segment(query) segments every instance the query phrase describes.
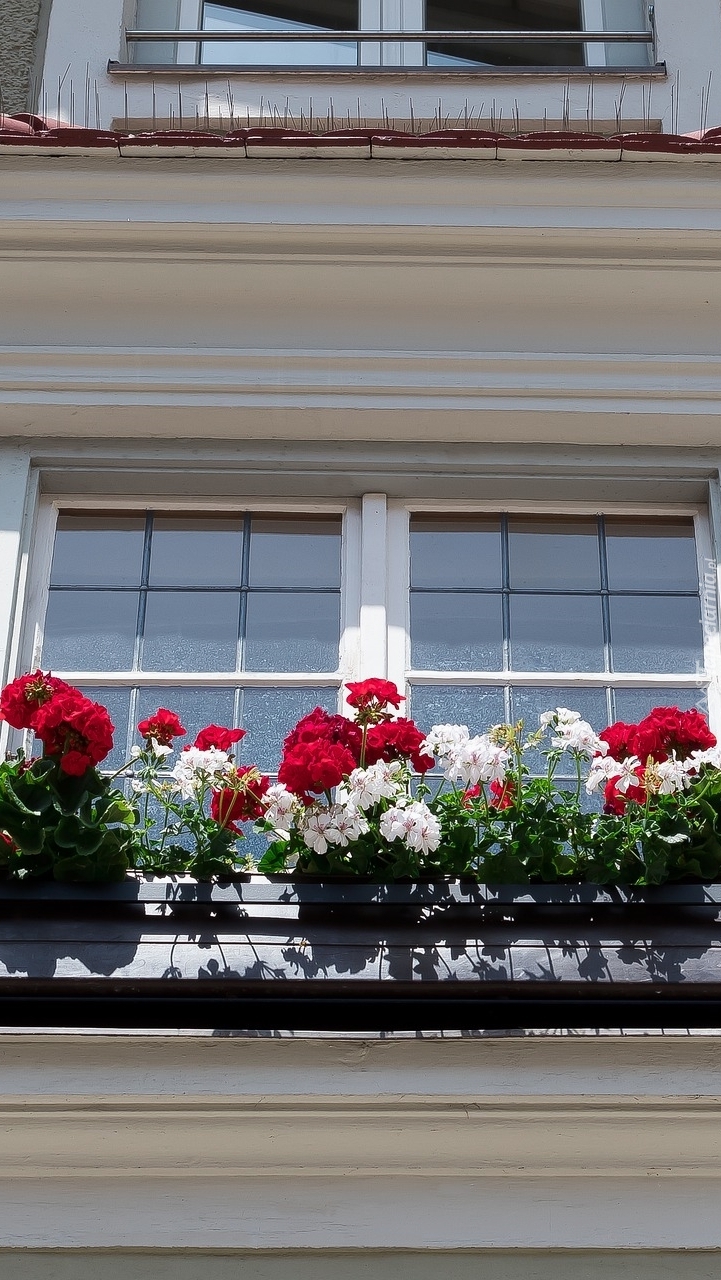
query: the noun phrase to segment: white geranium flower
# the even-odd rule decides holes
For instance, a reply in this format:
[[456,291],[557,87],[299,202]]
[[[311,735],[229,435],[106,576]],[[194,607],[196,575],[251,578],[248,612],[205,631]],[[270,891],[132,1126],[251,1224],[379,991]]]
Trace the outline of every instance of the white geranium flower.
[[660,782],[658,789],[658,795],[672,795],[689,787],[691,780],[685,766],[685,762],[677,759],[675,752],[668,760],[654,766],[654,771]]
[[631,786],[640,786],[639,777],[637,771],[641,769],[641,762],[639,758],[635,756],[631,756],[620,763],[620,772],[617,776],[616,786],[619,792],[625,794]]
[[192,799],[199,789],[217,781],[232,770],[233,764],[228,754],[214,747],[204,751],[192,746],[182,752],[171,774],[183,798]]
[[624,766],[612,757],[606,755],[597,757],[593,760],[593,764],[586,783],[586,790],[589,795],[595,793],[609,781],[619,778],[623,773]]
[[690,774],[697,774],[702,766],[709,766],[717,769],[721,769],[721,746],[717,746],[704,751],[694,751],[687,760],[683,762],[685,771]]
[[488,735],[480,735],[469,739],[448,757],[445,777],[451,781],[462,780],[466,787],[481,783],[504,782],[510,757],[508,749],[493,742]]
[[381,834],[390,844],[397,839],[402,840],[409,849],[426,854],[437,849],[441,839],[441,827],[439,821],[427,806],[421,802],[410,802],[404,805],[395,806],[382,815],[380,824]]
[[[590,759],[597,755],[604,756],[608,751],[608,744],[598,737],[590,724],[578,718],[567,722],[558,721],[554,724],[555,734],[551,740],[552,746],[560,750],[574,752]],[[568,713],[574,715],[578,713]]]
[[160,760],[172,754],[173,748],[167,745],[159,743],[156,739],[151,738],[146,741],[145,747],[134,745],[131,750],[131,759],[136,760],[143,754],[153,755]]
[[291,830],[298,807],[297,798],[282,784],[278,783],[269,787],[262,801],[265,807],[264,819],[272,825],[274,832],[288,834]]
[[387,762],[381,761],[364,770],[356,769],[350,775],[346,793],[350,802],[362,810],[371,809],[383,799],[393,799],[398,795],[402,782],[403,767],[399,761]]
[[580,713],[562,707],[558,707],[554,710],[542,713],[539,717],[539,721],[542,728],[545,729],[552,725],[555,727],[571,725],[581,720]]
[[441,760],[447,760],[460,750],[470,737],[468,727],[464,725],[445,724],[433,726],[419,749],[422,754],[434,756]]
[[368,824],[362,813],[352,804],[335,804],[328,807],[310,809],[304,819],[302,835],[304,842],[308,848],[320,855],[326,854],[329,845],[346,847],[368,831]]

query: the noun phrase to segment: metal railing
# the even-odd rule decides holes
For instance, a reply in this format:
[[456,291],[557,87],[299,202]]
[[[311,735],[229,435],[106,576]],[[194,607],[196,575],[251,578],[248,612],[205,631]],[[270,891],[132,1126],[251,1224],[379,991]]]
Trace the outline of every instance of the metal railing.
[[[394,45],[411,43],[435,46],[466,44],[508,46],[568,44],[578,45],[641,44],[652,47],[655,61],[655,35],[652,21],[649,29],[640,31],[494,30],[421,30],[371,31],[326,29],[322,30],[263,31],[213,30],[153,30],[125,29],[125,41],[130,48],[149,43],[175,45],[237,44],[242,45],[267,44],[288,45],[354,43],[358,46],[375,44]],[[463,67],[463,71],[474,70],[472,65]],[[213,63],[202,63],[206,67],[212,67]]]

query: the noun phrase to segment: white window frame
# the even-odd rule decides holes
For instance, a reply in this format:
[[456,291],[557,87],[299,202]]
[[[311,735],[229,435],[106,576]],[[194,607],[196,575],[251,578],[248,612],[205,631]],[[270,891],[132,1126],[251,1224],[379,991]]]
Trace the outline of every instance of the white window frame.
[[[345,705],[345,683],[358,675],[361,650],[360,626],[363,609],[361,597],[361,506],[360,502],[280,501],[242,497],[219,501],[115,498],[111,501],[81,498],[39,500],[33,535],[33,555],[26,595],[25,613],[21,635],[19,670],[33,670],[42,665],[45,619],[49,597],[51,568],[58,517],[61,512],[119,513],[156,511],[163,514],[211,515],[236,513],[293,515],[297,516],[340,515],[342,521],[341,544],[341,627],[338,668],[333,672],[229,672],[75,671],[54,669],[53,673],[75,685],[119,689],[172,688],[337,688],[339,710]],[[13,746],[14,734],[8,740]]]
[[[503,687],[562,687],[585,689],[613,687],[617,689],[658,688],[660,696],[664,688],[702,689],[707,692],[709,723],[721,739],[721,644],[717,588],[717,567],[713,551],[711,513],[706,506],[683,504],[617,504],[567,503],[413,500],[390,502],[387,515],[388,541],[388,677],[407,693],[409,686]],[[701,597],[705,670],[702,677],[691,673],[652,673],[480,671],[424,671],[412,669],[410,657],[410,549],[409,532],[411,516],[420,513],[438,515],[523,514],[527,515],[584,516],[608,515],[642,517],[685,516],[693,519]]]
[[[408,684],[482,687],[499,686],[594,688],[658,688],[660,698],[664,688],[700,688],[708,691],[709,722],[721,738],[721,643],[718,614],[718,571],[714,550],[721,538],[721,495],[715,482],[709,485],[709,503],[593,503],[485,500],[388,499],[384,493],[367,493],[359,500],[345,502],[236,498],[219,501],[154,498],[41,498],[37,503],[22,619],[15,627],[19,634],[18,657],[7,677],[39,666],[58,511],[156,511],[193,514],[233,512],[342,515],[341,641],[338,671],[332,673],[56,672],[72,682],[110,687],[338,687],[340,710],[344,709],[345,682],[377,675],[392,679],[406,693]],[[686,516],[694,520],[703,617],[705,673],[702,678],[695,674],[518,672],[414,671],[410,665],[410,560],[409,527],[412,514],[465,515],[496,513],[536,515]]]

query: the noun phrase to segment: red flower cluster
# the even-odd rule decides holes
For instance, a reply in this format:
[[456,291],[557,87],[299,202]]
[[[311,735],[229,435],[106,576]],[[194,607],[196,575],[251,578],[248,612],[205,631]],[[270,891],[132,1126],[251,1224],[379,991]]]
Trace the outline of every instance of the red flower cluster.
[[20,677],[5,687],[0,695],[0,717],[16,729],[31,729],[42,743],[47,756],[58,757],[62,771],[71,776],[82,776],[87,770],[103,761],[112,749],[114,727],[105,708],[87,698],[77,689],[49,674],[39,671]]
[[302,743],[311,743],[322,742],[345,747],[355,758],[354,768],[359,761],[362,744],[362,732],[354,722],[341,715],[331,714],[318,707],[301,719],[284,741],[284,755]]
[[5,687],[0,695],[0,718],[17,730],[34,729],[38,713],[57,693],[70,691],[71,685],[39,670],[32,674],[23,675]]
[[375,725],[368,729],[366,744],[366,764],[370,766],[380,761],[409,760],[414,770],[419,773],[425,773],[435,766],[433,757],[422,754],[420,748],[426,737],[411,720],[401,718]]
[[152,716],[138,723],[137,728],[140,735],[147,741],[154,739],[159,745],[170,746],[174,738],[186,735],[186,730],[175,713],[165,708],[159,708]]
[[682,711],[676,707],[658,707],[636,725],[618,721],[598,735],[608,744],[610,756],[620,761],[635,755],[641,763],[635,772],[639,780],[639,786],[632,785],[623,793],[619,792],[615,779],[607,783],[604,795],[606,812],[622,816],[629,801],[639,804],[646,804],[647,794],[642,784],[646,765],[649,759],[656,763],[664,763],[674,752],[679,759],[686,759],[695,751],[704,751],[716,745],[717,741],[704,716],[696,710]]
[[287,788],[302,797],[310,793],[321,793],[337,787],[342,781],[344,776],[352,772],[357,767],[357,759],[348,748],[340,743],[320,739],[313,742],[302,742],[285,752],[279,770],[278,778]]
[[245,731],[241,729],[230,729],[215,725],[209,725],[199,732],[193,745],[198,749],[205,751],[214,748],[227,752],[245,737]]
[[599,735],[609,745],[609,754],[619,761],[635,754],[644,765],[650,757],[657,763],[663,763],[674,751],[679,759],[686,759],[695,751],[706,750],[716,745],[717,739],[710,730],[704,716],[696,710],[682,711],[675,707],[658,707],[637,724],[615,723]]
[[114,727],[105,708],[82,695],[78,690],[68,687],[67,692],[61,690],[40,708],[35,717],[34,732],[42,742],[46,756],[60,756],[60,768],[69,775],[81,776],[90,768],[102,762],[112,749]]
[[374,706],[380,711],[391,705],[397,709],[404,700],[404,696],[400,694],[394,683],[380,678],[370,678],[363,681],[347,683],[346,688],[350,691],[347,700],[349,706],[362,710]]
[[270,786],[270,777],[260,774],[256,766],[239,767],[234,773],[231,786],[227,786],[213,792],[211,803],[211,818],[220,825],[236,834],[240,834],[237,822],[257,820],[264,813],[262,801]]

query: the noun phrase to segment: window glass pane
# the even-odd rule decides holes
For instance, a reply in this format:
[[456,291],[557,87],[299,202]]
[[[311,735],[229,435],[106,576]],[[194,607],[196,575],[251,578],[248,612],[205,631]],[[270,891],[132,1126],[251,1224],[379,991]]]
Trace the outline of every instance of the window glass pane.
[[411,585],[415,588],[498,588],[502,585],[500,520],[496,517],[477,519],[438,520],[413,517],[410,528],[411,564]]
[[704,670],[702,627],[699,598],[693,597],[611,596],[610,605],[613,670],[623,672],[692,672]]
[[199,521],[164,516],[154,518],[153,525],[149,581],[151,586],[231,587],[240,585],[241,573],[243,527],[239,519],[210,518]]
[[657,707],[675,706],[682,710],[699,709],[704,715],[708,715],[708,697],[706,688],[656,688],[652,689],[619,689],[615,691],[616,719],[629,723],[637,723]]
[[332,672],[338,668],[340,628],[340,598],[338,594],[287,592],[275,594],[249,592],[247,605],[245,669],[253,671],[321,671]]
[[120,768],[128,761],[128,727],[131,692],[129,689],[120,689],[83,685],[82,692],[89,698],[105,707],[108,711],[114,726],[114,748],[102,765],[102,770],[111,772]]
[[[577,689],[572,687],[534,688],[516,686],[512,691],[512,721],[524,720],[526,736],[539,730],[539,718],[541,714],[557,707],[564,707],[579,713],[598,733],[608,725],[607,697],[605,688],[595,689]],[[547,766],[540,751],[527,751],[524,756],[524,762],[533,774],[545,774]],[[575,768],[570,756],[560,762],[557,777],[575,777]],[[551,738],[547,736],[542,744],[547,750]]]
[[51,577],[51,586],[139,586],[141,578],[145,523],[145,517],[116,517],[75,515],[63,512],[58,518]]
[[598,671],[604,669],[604,656],[601,602],[599,597],[537,595],[537,594],[510,596],[510,625],[512,669],[526,671]]
[[409,699],[409,713],[422,729],[427,732],[434,724],[465,724],[472,735],[483,732],[493,725],[505,721],[504,688],[494,687],[450,686],[412,686]]
[[[142,688],[138,694],[136,724],[152,715],[161,706],[176,712],[187,733],[185,737],[176,740],[176,746],[179,751],[186,745],[191,745],[200,730],[211,723],[234,728],[234,709],[235,693],[233,689],[199,689],[178,687],[170,688]],[[135,740],[140,741],[136,731]]]
[[341,523],[339,519],[326,520],[262,519],[253,519],[250,552],[250,586],[255,587],[340,587]]
[[275,689],[269,688],[246,689],[243,694],[243,726],[247,731],[247,736],[241,745],[242,758],[246,764],[255,763],[264,771],[277,773],[283,741],[301,718],[318,706],[331,713],[337,712],[338,690],[334,688],[308,688]]
[[[220,4],[206,2],[203,6],[203,29],[207,31],[245,31],[292,32],[359,29],[358,0],[274,0],[241,0],[241,2]],[[202,63],[250,66],[304,65],[357,66],[357,42],[334,41],[311,43],[299,41],[287,42],[277,40],[252,42],[206,42],[201,47]]]
[[510,590],[534,589],[599,591],[600,587],[600,562],[597,521],[592,519],[545,520],[509,517]]
[[689,520],[640,520],[607,518],[605,522],[609,586],[611,590],[686,591],[696,592],[698,588],[698,572],[693,521]]
[[503,665],[502,634],[502,600],[500,594],[466,594],[446,592],[413,594],[411,598],[412,667],[417,670],[501,670]]
[[233,592],[151,592],[147,596],[142,665],[143,669],[161,671],[232,671],[236,670],[239,623],[240,594]]
[[131,591],[64,591],[51,591],[47,610],[43,651],[43,666],[58,671],[79,671],[130,670],[133,664],[138,607],[138,593]]
[[[447,31],[582,31],[580,0],[426,0],[426,25],[428,30]],[[486,43],[467,40],[456,44],[428,45],[428,65],[450,65],[467,63],[495,66],[575,66],[584,64],[584,47],[582,43],[575,44],[550,41],[544,44]]]

